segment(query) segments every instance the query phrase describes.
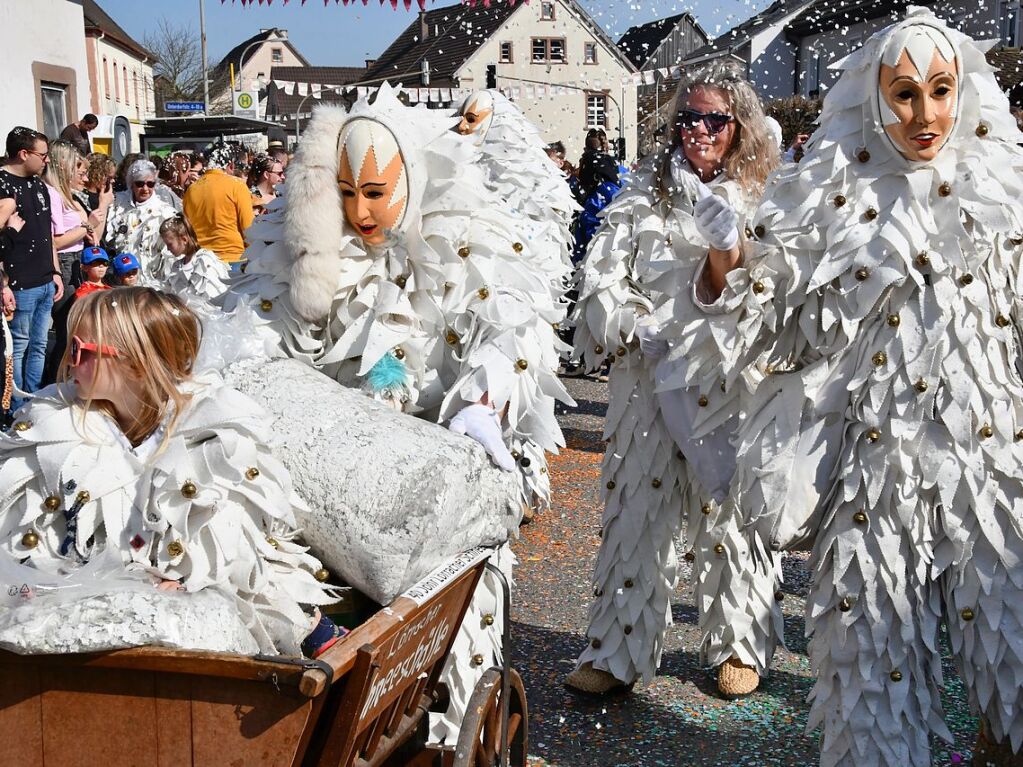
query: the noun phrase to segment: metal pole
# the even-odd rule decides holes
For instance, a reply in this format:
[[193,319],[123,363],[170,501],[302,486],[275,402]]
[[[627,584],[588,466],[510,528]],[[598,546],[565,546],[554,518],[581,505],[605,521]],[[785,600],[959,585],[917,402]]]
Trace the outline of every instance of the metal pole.
[[209,116],[209,83],[208,74],[207,43],[205,23],[205,0],[199,0],[201,43],[202,75],[203,83],[204,114]]

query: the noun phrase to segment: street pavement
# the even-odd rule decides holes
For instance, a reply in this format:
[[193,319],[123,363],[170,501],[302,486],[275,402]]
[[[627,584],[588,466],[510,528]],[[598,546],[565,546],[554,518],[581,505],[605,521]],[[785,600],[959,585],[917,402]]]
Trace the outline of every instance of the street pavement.
[[[607,385],[588,378],[565,378],[565,383],[579,407],[558,413],[569,446],[551,460],[553,508],[522,529],[520,539],[512,545],[520,561],[515,573],[511,660],[524,678],[529,708],[530,767],[628,767],[742,765],[761,767],[816,766],[818,733],[805,734],[812,677],[806,650],[803,615],[809,578],[805,554],[788,555],[784,560],[786,649],[778,650],[770,675],[752,697],[731,703],[716,697],[715,675],[701,667],[697,653],[697,619],[687,563],[679,557],[683,569],[672,607],[675,624],[669,628],[659,677],[651,684],[612,699],[588,699],[568,691],[561,683],[584,645],[592,586],[590,580],[599,544],[601,508],[598,491]],[[934,766],[969,764],[977,723],[969,714],[961,684],[950,661],[945,657],[946,718],[958,742],[951,746],[935,743]]]

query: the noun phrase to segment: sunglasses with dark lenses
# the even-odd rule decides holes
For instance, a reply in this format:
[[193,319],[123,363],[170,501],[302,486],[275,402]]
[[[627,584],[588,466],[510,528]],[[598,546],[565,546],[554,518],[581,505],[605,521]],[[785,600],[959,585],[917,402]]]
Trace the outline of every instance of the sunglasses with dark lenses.
[[71,365],[76,366],[80,365],[83,352],[97,354],[110,357],[119,357],[119,350],[113,347],[105,345],[100,346],[94,343],[84,342],[76,336],[72,336],[69,348]]
[[84,268],[99,267],[97,266],[105,267],[109,267],[110,262],[106,260],[98,259],[84,264]]
[[140,189],[144,187],[153,188],[157,185],[155,181],[134,181],[134,187]]
[[702,121],[708,133],[713,135],[721,132],[734,118],[730,115],[718,113],[704,113],[686,108],[679,113],[679,122],[681,129],[691,131]]

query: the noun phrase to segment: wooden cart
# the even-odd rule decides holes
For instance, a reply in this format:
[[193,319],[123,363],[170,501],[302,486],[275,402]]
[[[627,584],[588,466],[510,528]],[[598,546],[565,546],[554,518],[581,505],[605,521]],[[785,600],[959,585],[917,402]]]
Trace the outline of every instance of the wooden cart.
[[0,653],[0,764],[6,767],[190,767],[492,767],[526,767],[527,709],[522,679],[507,664],[509,622],[505,614],[505,667],[488,669],[474,692],[455,747],[427,746],[428,711],[445,703],[439,676],[476,585],[488,564],[485,549],[464,553],[377,613],[316,660],[242,656],[147,647],[91,654],[30,656]]

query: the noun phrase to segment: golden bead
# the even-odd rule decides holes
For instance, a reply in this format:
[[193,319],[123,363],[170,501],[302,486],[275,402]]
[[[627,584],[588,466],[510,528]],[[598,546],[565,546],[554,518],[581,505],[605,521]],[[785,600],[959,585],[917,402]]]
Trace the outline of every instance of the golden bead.
[[854,275],[856,280],[861,282],[867,280],[870,275],[870,271],[867,267],[862,267],[856,271]]
[[877,441],[880,439],[881,435],[877,428],[870,428],[866,433],[866,438],[872,443]]
[[180,540],[174,540],[169,543],[167,547],[167,553],[173,558],[180,557],[184,552],[184,547]]
[[895,328],[900,326],[901,320],[900,316],[897,314],[889,314],[887,318],[887,324],[891,327]]
[[269,312],[273,309],[273,304],[272,300],[267,299],[263,299],[260,303],[260,309],[264,312]]
[[61,498],[56,495],[51,495],[46,498],[44,502],[44,506],[50,511],[54,511],[60,508],[61,504]]
[[987,439],[993,436],[993,428],[988,424],[984,424],[981,428],[978,433],[981,439]]
[[1010,320],[1002,314],[998,314],[995,319],[995,324],[1000,328],[1004,328],[1010,326]]
[[595,354],[600,355],[604,354],[605,350],[602,346],[598,345],[593,348],[595,349],[594,350]]
[[866,514],[862,511],[857,511],[853,516],[853,520],[858,524],[866,524],[868,518]]
[[857,154],[857,160],[862,163],[867,163],[871,157],[870,153],[865,149],[861,149]]
[[890,674],[890,677],[893,682],[899,682],[904,678],[901,672],[897,670],[893,670]]
[[454,345],[458,343],[460,337],[453,331],[448,331],[445,337],[446,342],[450,345]]
[[852,606],[851,601],[847,597],[843,597],[838,603],[838,609],[843,612],[848,612]]
[[872,362],[874,366],[878,367],[882,366],[886,364],[888,359],[886,353],[882,351],[880,351],[873,354],[872,358]]
[[403,360],[407,354],[402,347],[395,347],[392,352],[394,357],[399,360]]
[[752,284],[752,289],[755,294],[761,294],[765,291],[765,287],[762,281],[757,281]]
[[915,262],[918,267],[923,267],[927,266],[930,262],[929,255],[925,252],[920,252],[915,258]]
[[469,257],[470,253],[470,247],[464,246],[458,249],[458,256],[464,259]]
[[395,278],[395,284],[401,288],[405,288],[407,282],[407,278],[402,275]]
[[525,371],[528,367],[528,361],[520,358],[516,363],[516,367],[521,371]]
[[724,545],[718,542],[713,548],[714,552],[718,555],[722,555],[725,553],[726,549]]
[[511,454],[514,460],[518,461],[521,457],[521,453],[517,450],[513,450],[512,449]]
[[600,649],[602,644],[600,639],[595,638],[593,639],[592,639],[590,644],[593,649]]
[[190,499],[194,498],[197,493],[197,486],[191,481],[186,481],[181,487],[180,491],[183,497]]
[[631,625],[625,625],[623,628],[623,632],[626,636],[631,634],[633,629]]
[[963,620],[968,622],[973,620],[975,616],[974,611],[970,608],[964,608],[960,613]]
[[785,593],[779,590],[775,592],[774,596],[775,602],[783,602],[785,597]]
[[33,424],[32,421],[27,420],[25,421],[20,421],[15,423],[13,427],[15,431],[20,432],[26,431],[31,428]]
[[489,297],[489,289],[486,287],[481,287],[477,292],[479,299],[484,300]]
[[927,382],[922,378],[915,381],[914,387],[918,393],[923,393],[927,391],[929,386]]
[[624,357],[627,353],[627,349],[620,345],[615,352],[616,356],[620,357]]
[[513,243],[512,247],[515,253],[521,253],[523,249],[523,244],[520,242],[517,242]]
[[660,488],[662,484],[662,481],[658,478],[654,478],[651,482],[652,487],[656,489]]
[[712,504],[706,503],[701,506],[701,512],[705,515],[710,515],[713,509]]
[[248,480],[254,480],[260,476],[260,470],[256,467],[251,467],[246,470],[245,475]]
[[91,500],[91,496],[90,492],[86,490],[83,490],[78,492],[76,496],[76,500],[81,503],[87,503]]
[[471,663],[472,667],[478,667],[482,665],[484,661],[484,658],[482,654],[477,653],[472,656]]
[[759,224],[754,227],[754,234],[758,239],[764,237],[766,233],[766,228],[761,224]]
[[985,123],[981,123],[976,127],[975,132],[978,137],[984,137],[988,135],[990,129]]
[[29,529],[23,536],[20,543],[26,548],[35,548],[39,542],[39,535],[34,531]]
[[710,403],[706,395],[701,395],[698,400],[698,405],[701,407],[705,407]]
[[695,559],[695,554],[691,551],[689,551],[684,554],[684,559],[689,562],[693,562]]
[[630,578],[628,578],[624,580],[623,585],[625,588],[632,588],[634,585],[634,581]]
[[938,188],[938,192],[939,196],[944,197],[949,197],[952,193],[952,189],[951,185],[947,182],[943,182]]
[[488,626],[492,626],[495,621],[494,615],[488,613],[483,616],[482,621],[484,625]]
[[279,549],[280,543],[274,538],[267,535],[266,541],[271,547],[275,549]]
[[616,484],[613,480],[609,480],[606,484],[606,488],[609,490],[613,490],[616,486]]
[[560,323],[556,322],[552,323],[551,324],[552,328],[556,331],[560,330],[561,326],[560,327]]
[[321,567],[313,573],[314,578],[319,582],[325,582],[329,579],[330,575],[329,571],[325,568]]
[[878,216],[878,212],[874,207],[869,207],[864,214],[865,218],[869,221],[874,221]]
[[834,206],[837,208],[841,207],[845,205],[847,201],[846,196],[839,194],[834,197],[833,202]]
[[974,279],[972,274],[967,273],[962,275],[959,279],[960,284],[963,286],[968,286],[973,283]]

